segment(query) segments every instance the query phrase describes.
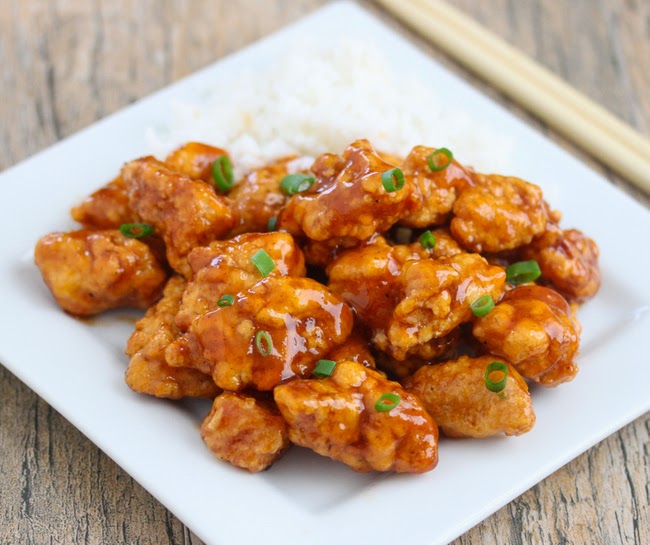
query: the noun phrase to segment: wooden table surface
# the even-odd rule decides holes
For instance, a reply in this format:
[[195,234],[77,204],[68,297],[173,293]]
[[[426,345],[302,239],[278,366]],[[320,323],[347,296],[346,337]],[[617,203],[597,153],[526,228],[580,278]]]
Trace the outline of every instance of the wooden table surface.
[[[175,0],[31,0],[27,2],[0,0],[0,53],[2,76],[0,91],[0,171],[102,117],[295,20],[324,4],[327,0],[223,0],[189,1]],[[131,478],[34,393],[0,365],[0,521],[0,544],[129,544],[152,545],[201,544],[200,540]],[[646,0],[455,0],[456,5],[647,135],[650,131],[650,2]],[[650,417],[646,414],[593,448],[453,542],[457,545],[526,544],[650,544]],[[448,60],[368,1],[362,3],[438,59],[535,126],[545,129],[540,123]],[[645,204],[650,200],[551,132],[550,136]]]

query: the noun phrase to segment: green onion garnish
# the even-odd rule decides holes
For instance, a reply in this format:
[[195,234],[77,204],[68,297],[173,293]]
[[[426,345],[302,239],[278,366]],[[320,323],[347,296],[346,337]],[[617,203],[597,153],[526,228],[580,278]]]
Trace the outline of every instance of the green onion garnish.
[[421,244],[425,249],[430,249],[431,251],[435,247],[437,240],[435,236],[430,230],[426,230],[420,235],[419,240]]
[[382,183],[384,187],[387,192],[394,192],[399,190],[403,188],[405,183],[403,172],[398,168],[394,168],[386,171],[382,174]]
[[275,231],[277,228],[277,223],[278,219],[277,216],[273,216],[269,218],[267,225],[267,231],[270,232]]
[[151,235],[153,231],[153,227],[151,225],[143,223],[131,223],[129,224],[124,224],[120,225],[119,229],[122,234],[127,237],[132,238],[142,238]]
[[316,178],[300,173],[296,173],[284,177],[279,184],[286,195],[292,195],[306,191],[314,184]]
[[265,357],[269,356],[272,352],[273,348],[273,342],[272,338],[268,332],[261,330],[256,333],[255,338],[255,344],[256,348],[261,355]]
[[375,405],[375,410],[379,412],[387,412],[393,409],[398,406],[401,400],[400,396],[394,393],[390,392],[389,393],[385,393],[380,396]]
[[493,309],[495,305],[494,301],[490,295],[484,295],[475,300],[470,306],[471,309],[474,315],[478,317],[484,317]]
[[432,152],[428,157],[428,164],[431,171],[436,172],[446,169],[453,161],[453,153],[449,149],[445,148],[440,148]]
[[275,268],[275,264],[273,260],[270,256],[264,249],[259,249],[251,258],[251,260],[261,274],[265,277]]
[[234,301],[235,301],[235,297],[229,294],[226,294],[221,297],[217,303],[218,307],[225,307],[233,305]]
[[232,165],[229,158],[226,155],[218,157],[213,163],[212,168],[212,177],[216,186],[220,191],[225,192],[229,191],[232,187],[234,183],[234,179]]
[[506,270],[506,281],[512,284],[520,284],[535,281],[541,275],[541,271],[537,261],[533,260],[528,261],[522,261],[509,265]]
[[330,377],[336,365],[336,361],[325,359],[320,359],[312,372],[312,375],[320,377]]
[[[502,392],[506,387],[508,372],[508,368],[503,362],[493,361],[486,367],[485,376],[485,384],[487,389],[496,393]],[[499,372],[503,374],[503,377],[498,381],[493,381],[490,379],[490,375],[495,372]]]

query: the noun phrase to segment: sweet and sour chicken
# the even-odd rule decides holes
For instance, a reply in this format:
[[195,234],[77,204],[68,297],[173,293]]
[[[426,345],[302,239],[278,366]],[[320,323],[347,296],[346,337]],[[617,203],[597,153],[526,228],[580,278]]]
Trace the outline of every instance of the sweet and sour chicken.
[[234,178],[232,160],[226,150],[193,141],[171,152],[163,161],[148,156],[128,162],[115,178],[71,209],[82,230],[45,235],[36,245],[35,262],[57,303],[71,316],[84,317],[123,306],[147,309],[127,344],[126,384],[136,392],[163,398],[206,397],[214,403],[199,429],[206,446],[217,458],[254,473],[268,468],[294,443],[360,471],[427,472],[437,465],[439,436],[477,438],[520,435],[532,429],[536,420],[529,383],[552,388],[577,376],[580,327],[574,310],[597,293],[601,281],[596,244],[579,230],[560,227],[560,213],[551,209],[538,186],[515,177],[479,173],[459,162],[448,149],[417,146],[403,159],[375,149],[367,140],[357,140],[340,153],[320,154],[308,169],[304,158],[284,157]]

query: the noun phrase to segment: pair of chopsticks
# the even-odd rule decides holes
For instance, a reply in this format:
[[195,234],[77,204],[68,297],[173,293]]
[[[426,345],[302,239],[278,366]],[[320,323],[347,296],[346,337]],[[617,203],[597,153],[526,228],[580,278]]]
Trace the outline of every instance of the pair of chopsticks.
[[607,166],[646,192],[650,194],[650,141],[642,135],[554,75],[460,12],[441,0],[376,0],[383,6],[453,58],[493,85]]

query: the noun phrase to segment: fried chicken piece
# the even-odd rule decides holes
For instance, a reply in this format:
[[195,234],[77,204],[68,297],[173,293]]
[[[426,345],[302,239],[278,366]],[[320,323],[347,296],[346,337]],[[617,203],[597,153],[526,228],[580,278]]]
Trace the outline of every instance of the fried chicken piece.
[[342,344],[351,333],[353,322],[352,312],[346,304],[322,285],[312,279],[277,276],[269,276],[248,290],[237,294],[232,306],[218,308],[193,320],[187,333],[167,349],[166,356],[169,363],[176,366],[193,367],[212,374],[215,383],[223,389],[237,391],[250,387],[267,392],[281,381],[296,376],[309,376],[316,362],[338,345]]
[[125,182],[131,207],[142,221],[152,225],[156,234],[162,237],[166,246],[167,258],[171,267],[188,279],[191,275],[191,270],[186,258],[187,254],[196,246],[203,246],[227,233],[232,227],[236,219],[230,201],[224,197],[217,196],[212,188],[206,184],[178,173],[151,157],[145,157],[126,164],[123,168],[121,174]]
[[466,189],[460,194],[453,207],[454,217],[451,222],[451,233],[463,246],[476,253],[489,252],[498,252],[516,248],[531,242],[534,237],[544,232],[548,218],[547,207],[539,187],[514,177],[505,177],[497,175],[486,175],[476,174],[477,185]]
[[466,188],[474,185],[471,172],[456,161],[451,162],[444,170],[432,171],[429,166],[428,158],[436,149],[423,146],[415,146],[406,158],[402,167],[405,177],[411,177],[417,185],[422,196],[423,205],[420,209],[401,218],[399,223],[408,227],[424,228],[445,223],[450,215],[459,192]]
[[118,228],[123,224],[139,221],[129,204],[129,200],[123,177],[119,176],[112,181],[93,193],[76,206],[71,209],[71,217],[88,229],[111,229]]
[[297,236],[305,235],[312,240],[323,241],[343,237],[362,241],[368,239],[376,232],[386,231],[403,216],[411,213],[421,206],[421,198],[414,182],[410,178],[405,180],[404,188],[389,193],[382,184],[382,174],[393,167],[382,159],[367,140],[358,140],[350,145],[341,156],[326,154],[319,156],[312,167],[316,180],[311,189],[292,196],[279,216],[278,226]]
[[579,348],[579,336],[571,316],[571,308],[561,295],[551,289],[540,286],[521,286],[508,291],[503,298],[486,316],[476,319],[473,329],[473,336],[481,342],[490,353],[508,359],[524,377],[546,386],[556,386],[564,382],[572,380],[578,372],[578,366],[574,360]]
[[194,274],[185,291],[176,321],[177,326],[184,332],[188,329],[193,319],[215,309],[220,298],[226,294],[234,295],[251,287],[261,279],[262,275],[250,259],[259,251],[264,249],[274,262],[275,268],[268,274],[273,275],[303,277],[306,271],[302,252],[290,234],[282,232],[260,234],[254,233],[240,235],[231,239],[222,241],[214,241],[207,246],[196,248],[190,252],[187,259]]
[[[426,409],[437,423],[444,434],[450,437],[464,437],[483,438],[502,433],[509,435],[520,435],[531,430],[536,419],[527,385],[514,367],[507,362],[488,356],[477,358],[462,356],[456,360],[422,367],[411,377],[405,381],[405,388],[420,399]],[[500,361],[508,367],[508,374],[505,389],[499,393],[492,392],[486,387],[484,378],[487,367],[492,361]],[[489,378],[497,382],[500,378],[492,377],[499,372],[493,372]]]
[[364,333],[357,327],[353,330],[351,334],[344,343],[336,347],[326,355],[324,359],[332,360],[337,362],[342,361],[353,361],[370,368],[375,368],[375,360],[370,349],[370,345]]
[[165,351],[168,345],[181,335],[173,322],[179,307],[182,294],[186,283],[182,276],[172,276],[165,286],[163,296],[154,306],[150,307],[144,317],[137,321],[135,330],[127,344],[126,353],[131,359],[125,378],[127,384],[134,391],[163,398],[178,399],[185,397],[195,397],[214,398],[220,391],[213,381],[211,376],[194,369],[177,368],[169,366],[165,359]]
[[290,445],[286,423],[272,403],[235,393],[224,392],[215,399],[211,410],[201,425],[201,436],[212,453],[220,459],[251,472],[263,471],[272,465]]
[[[438,431],[435,423],[423,408],[418,399],[404,390],[401,386],[382,377],[378,372],[354,362],[345,361],[337,363],[331,377],[320,380],[297,379],[275,387],[274,397],[279,409],[289,426],[289,438],[293,443],[309,448],[322,455],[343,462],[356,471],[364,472],[373,470],[418,473],[422,473],[433,469],[437,463],[437,449]],[[380,412],[375,408],[382,395],[387,393],[399,395],[399,405],[388,411]]]
[[264,166],[253,170],[245,175],[242,180],[237,183],[229,193],[229,197],[233,200],[240,219],[233,229],[231,235],[252,232],[267,232],[269,220],[273,217],[277,217],[288,198],[281,189],[280,183],[285,176],[296,172],[292,167],[291,163],[295,161],[297,157],[286,157]]
[[601,272],[598,264],[599,250],[595,242],[577,229],[562,230],[557,226],[551,224],[544,234],[535,239],[531,244],[522,249],[523,258],[537,261],[542,272],[542,279],[548,281],[563,295],[570,300],[582,301],[594,296],[600,288],[601,280]]
[[89,316],[112,308],[123,307],[146,308],[158,299],[167,278],[167,273],[147,244],[135,239],[125,237],[117,230],[81,230],[67,233],[54,232],[41,238],[35,247],[35,263],[39,269],[45,282],[60,306],[69,313],[80,316]]
[[201,180],[213,186],[214,182],[212,176],[212,168],[214,161],[223,156],[229,157],[228,152],[222,149],[205,144],[196,142],[189,142],[169,154],[166,158],[164,162],[170,169],[196,180]]
[[393,349],[393,354],[408,350],[416,346],[445,336],[462,323],[472,320],[471,304],[483,295],[490,295],[493,300],[499,300],[504,290],[506,274],[502,268],[489,265],[484,258],[476,254],[461,254],[437,260],[408,261],[402,268],[399,279],[403,296],[393,313],[387,331],[388,340]]

